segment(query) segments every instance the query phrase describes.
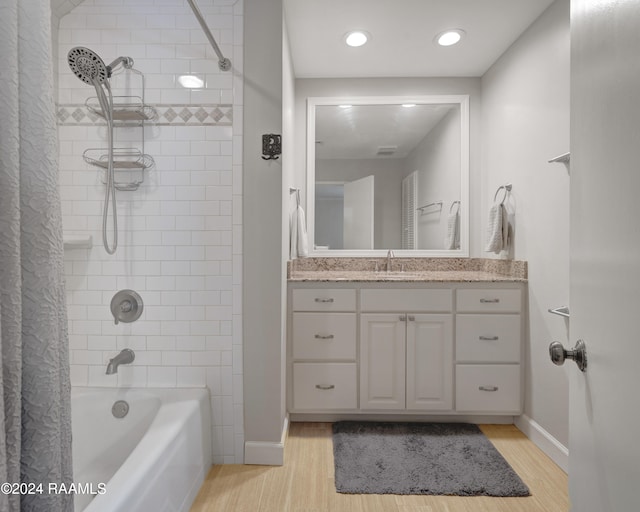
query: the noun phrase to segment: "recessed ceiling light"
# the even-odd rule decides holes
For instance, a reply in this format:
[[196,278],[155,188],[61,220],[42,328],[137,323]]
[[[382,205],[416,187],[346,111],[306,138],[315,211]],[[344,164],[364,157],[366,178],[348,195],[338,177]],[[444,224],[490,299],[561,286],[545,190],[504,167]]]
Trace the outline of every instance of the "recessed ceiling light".
[[346,104],[339,105],[339,108],[346,109],[353,107],[351,106],[353,105],[347,104]]
[[353,31],[346,34],[345,39],[346,44],[352,47],[358,47],[364,45],[369,40],[370,36],[367,32],[359,30],[357,31]]
[[443,46],[451,46],[457,44],[462,39],[465,34],[464,30],[458,29],[450,29],[441,33],[436,36],[435,41],[438,45]]
[[403,106],[401,107],[407,108],[411,108],[416,106],[416,104],[414,103],[406,103],[401,105]]

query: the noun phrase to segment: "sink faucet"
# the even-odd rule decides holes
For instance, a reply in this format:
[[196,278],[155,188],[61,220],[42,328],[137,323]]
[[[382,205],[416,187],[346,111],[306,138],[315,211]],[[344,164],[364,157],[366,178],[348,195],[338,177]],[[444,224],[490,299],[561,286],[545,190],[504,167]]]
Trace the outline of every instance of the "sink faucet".
[[135,358],[135,353],[131,349],[125,348],[117,355],[113,358],[109,360],[106,371],[106,374],[109,375],[117,373],[119,365],[124,364],[129,364],[133,362]]
[[392,250],[390,249],[388,250],[387,259],[387,263],[386,270],[387,272],[391,272],[392,270],[392,260],[394,256],[394,254]]

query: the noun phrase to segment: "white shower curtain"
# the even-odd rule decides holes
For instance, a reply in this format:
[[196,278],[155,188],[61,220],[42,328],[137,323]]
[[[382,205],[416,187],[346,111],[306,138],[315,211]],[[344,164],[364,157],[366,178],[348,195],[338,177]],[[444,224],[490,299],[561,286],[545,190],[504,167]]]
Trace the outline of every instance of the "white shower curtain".
[[66,512],[73,510],[72,497],[48,492],[48,483],[68,483],[72,482],[70,400],[67,326],[64,287],[61,212],[57,172],[57,137],[53,87],[51,30],[51,9],[49,0],[0,0],[0,346],[2,362],[0,369],[0,482],[33,484],[33,494],[0,494],[0,511]]

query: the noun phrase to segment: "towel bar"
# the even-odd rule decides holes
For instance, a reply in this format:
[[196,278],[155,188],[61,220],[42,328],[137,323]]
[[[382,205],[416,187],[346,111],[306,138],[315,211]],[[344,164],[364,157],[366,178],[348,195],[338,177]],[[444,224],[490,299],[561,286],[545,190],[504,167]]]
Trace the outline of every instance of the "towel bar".
[[500,190],[504,189],[504,196],[500,203],[502,205],[506,199],[508,194],[512,189],[512,184],[508,183],[510,184],[502,185],[496,190],[496,191],[494,195],[494,204],[496,201],[496,199],[500,191]]

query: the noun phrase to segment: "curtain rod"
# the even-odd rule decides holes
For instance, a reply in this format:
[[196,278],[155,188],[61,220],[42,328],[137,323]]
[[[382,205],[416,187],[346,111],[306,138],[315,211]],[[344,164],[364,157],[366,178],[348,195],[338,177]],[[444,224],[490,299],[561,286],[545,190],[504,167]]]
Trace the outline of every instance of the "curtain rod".
[[231,69],[232,65],[230,60],[224,57],[207,24],[195,1],[196,0],[187,0],[200,25],[219,59],[218,64],[220,71],[227,71]]

